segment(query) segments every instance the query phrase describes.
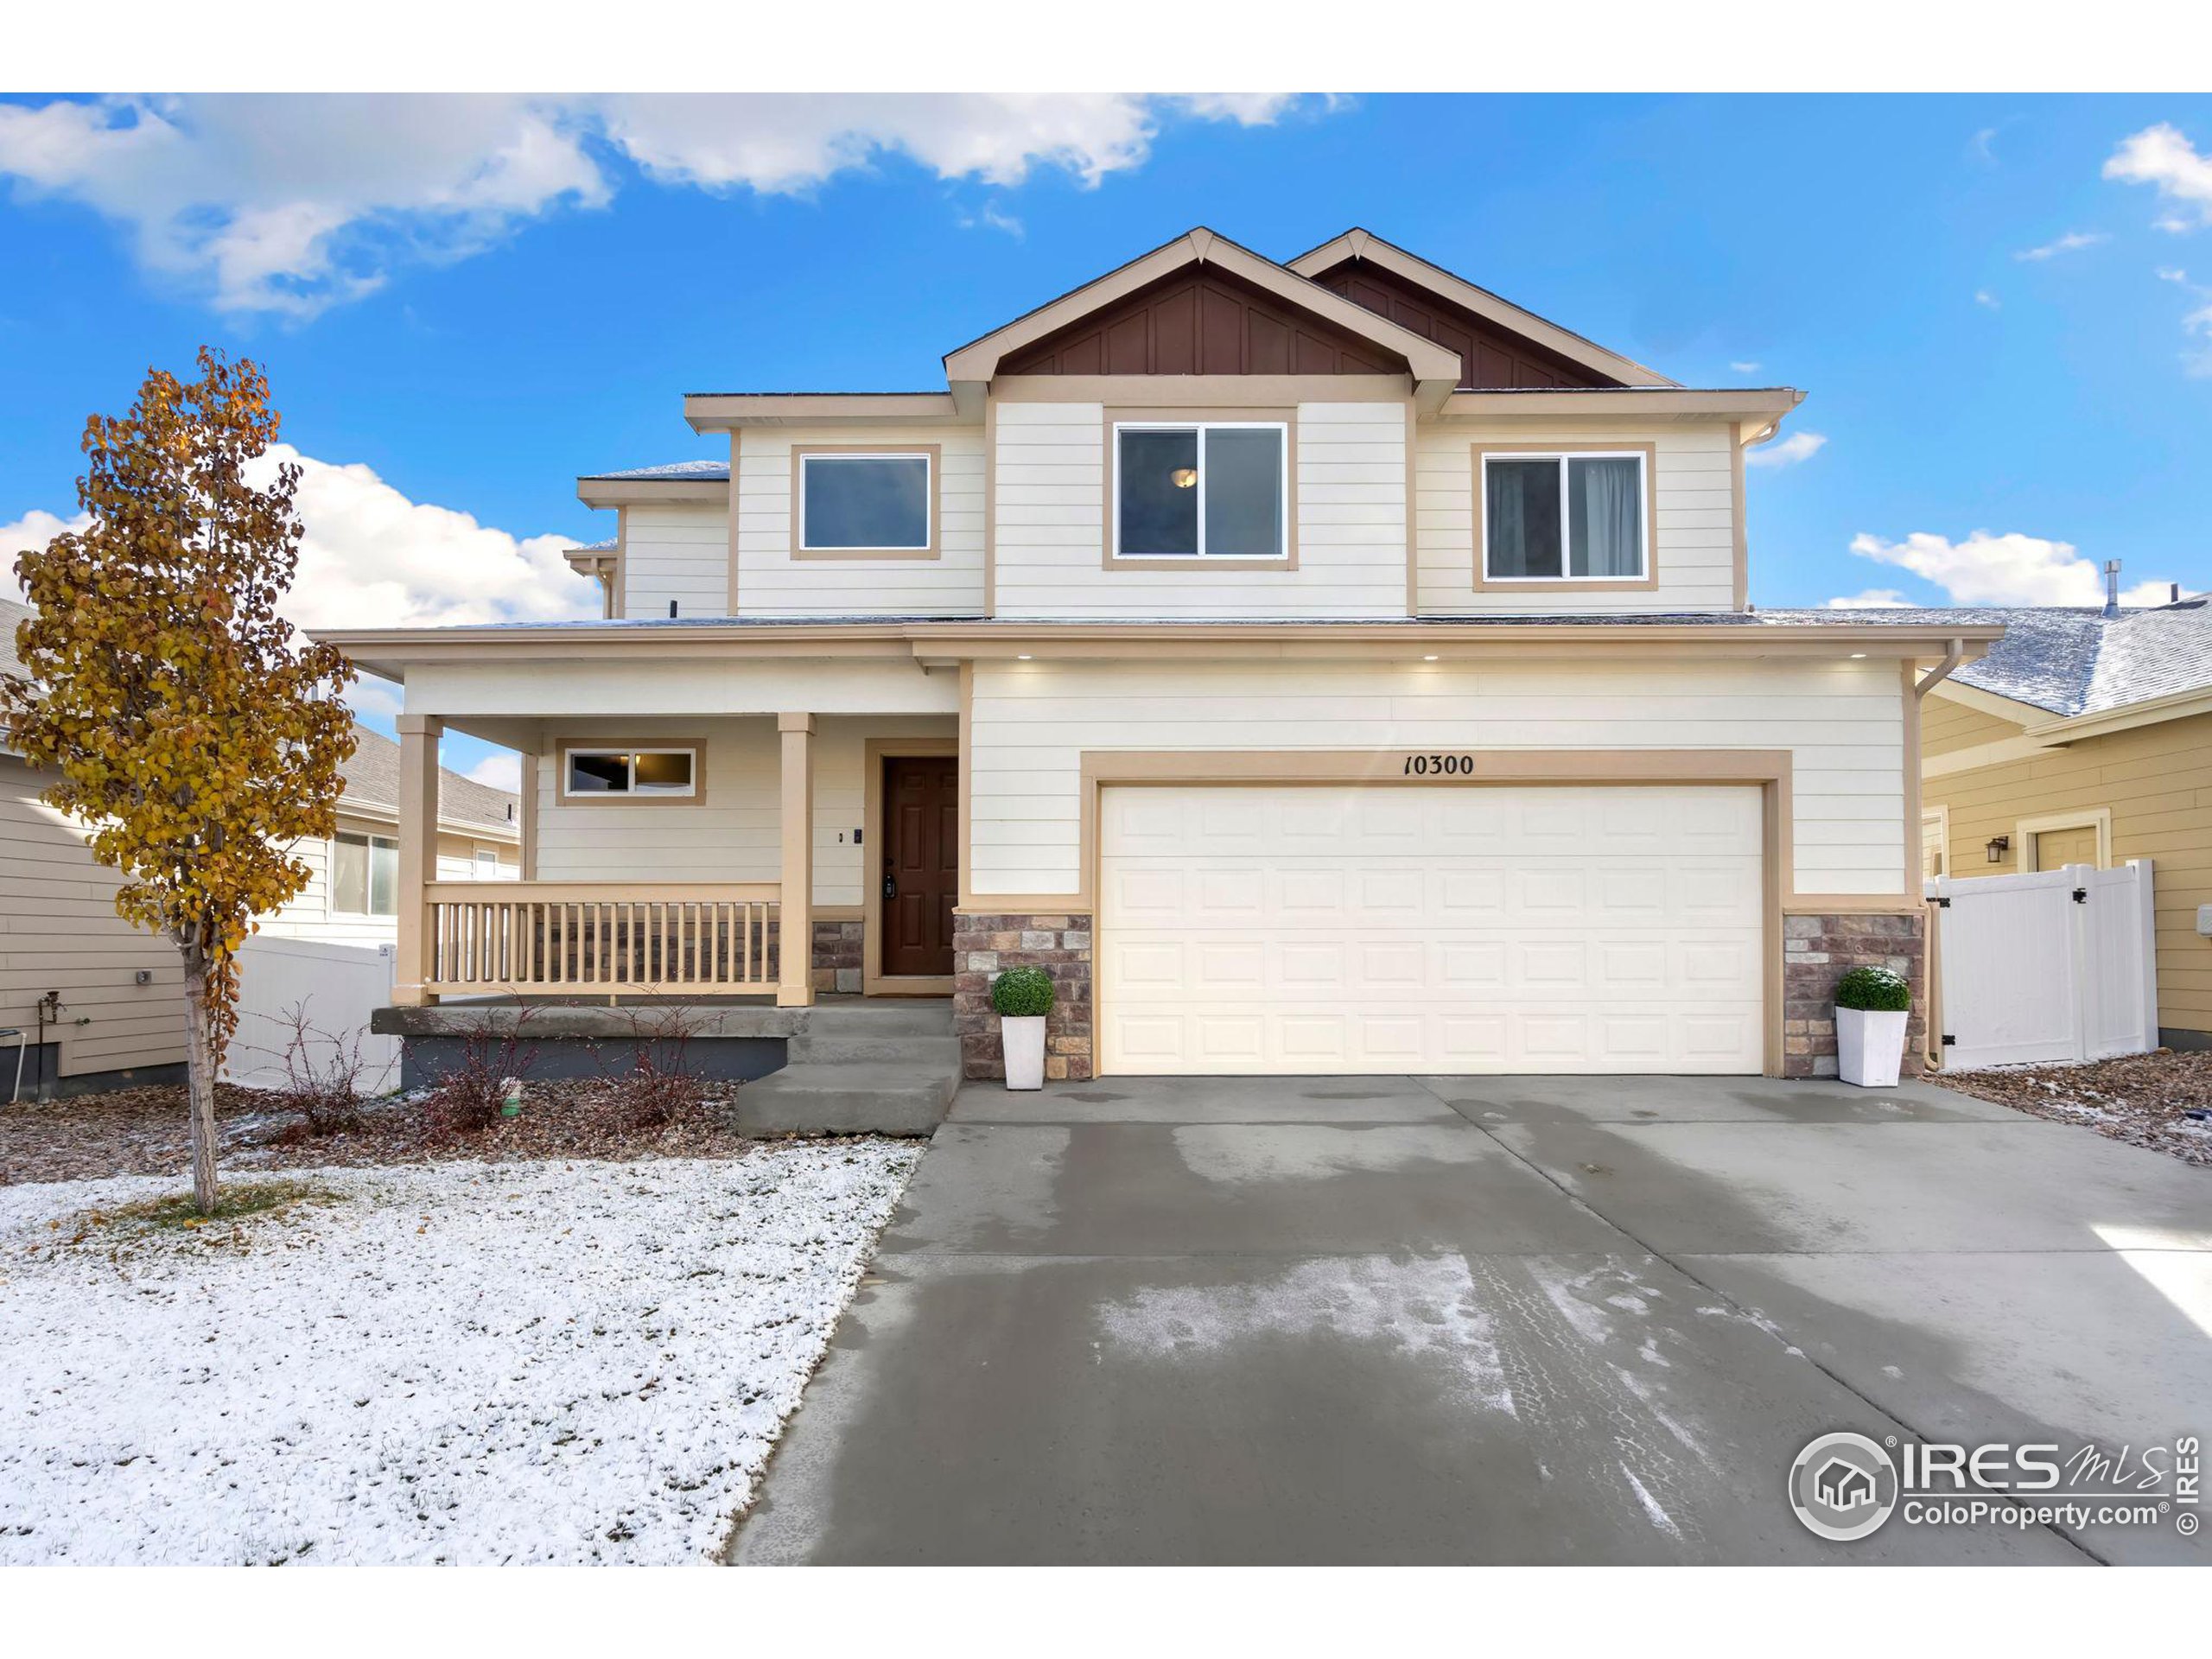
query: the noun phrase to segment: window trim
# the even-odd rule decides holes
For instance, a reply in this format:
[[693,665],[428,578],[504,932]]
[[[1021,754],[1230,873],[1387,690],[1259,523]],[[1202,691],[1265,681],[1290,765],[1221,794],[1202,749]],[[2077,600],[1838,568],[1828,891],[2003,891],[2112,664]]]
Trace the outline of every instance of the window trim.
[[[375,922],[395,919],[398,912],[398,883],[396,864],[399,838],[368,830],[336,830],[329,838],[329,864],[326,874],[327,913],[333,919]],[[390,912],[378,912],[372,907],[356,911],[344,908],[338,903],[335,851],[340,839],[359,839],[367,843],[368,860],[365,867],[365,906],[372,906],[374,888],[374,852],[378,842],[384,842],[394,854],[394,910]]]
[[[1102,567],[1109,570],[1166,571],[1295,571],[1300,565],[1294,482],[1297,474],[1297,411],[1294,409],[1239,408],[1141,410],[1109,408],[1104,411],[1103,435],[1107,488]],[[1283,434],[1282,519],[1283,550],[1273,555],[1122,556],[1120,552],[1119,433],[1125,429],[1157,430],[1210,428],[1276,429]],[[1198,486],[1203,502],[1204,471]],[[1203,505],[1199,519],[1203,537]]]
[[[657,738],[631,740],[593,738],[562,739],[556,745],[556,801],[562,807],[680,807],[703,804],[707,791],[705,743],[702,740]],[[571,755],[619,754],[642,753],[686,753],[692,758],[692,788],[689,793],[576,792],[569,789]]]
[[[1656,443],[1623,441],[1618,442],[1477,443],[1471,446],[1473,508],[1472,585],[1475,591],[1599,593],[1649,591],[1658,588]],[[1493,456],[1514,460],[1555,458],[1563,463],[1571,457],[1637,457],[1643,470],[1642,540],[1644,569],[1640,578],[1570,576],[1494,577],[1488,574],[1486,460]],[[1560,527],[1564,536],[1567,522],[1563,510]]]
[[[790,499],[790,556],[796,561],[844,562],[935,561],[942,556],[943,486],[942,444],[795,444],[791,450]],[[918,548],[810,548],[805,544],[804,507],[805,467],[808,460],[818,458],[925,460],[928,467],[926,543]]]

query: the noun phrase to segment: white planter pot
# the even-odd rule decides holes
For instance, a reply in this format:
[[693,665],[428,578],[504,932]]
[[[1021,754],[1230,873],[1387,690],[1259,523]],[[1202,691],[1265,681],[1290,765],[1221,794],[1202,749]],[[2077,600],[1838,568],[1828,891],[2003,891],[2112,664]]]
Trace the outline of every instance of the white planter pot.
[[1043,1085],[1046,1020],[1045,1016],[1005,1017],[1001,1020],[1003,1049],[1007,1086],[1010,1090],[1036,1090]]
[[1897,1084],[1909,1017],[1908,1011],[1872,1011],[1839,1007],[1835,1009],[1839,1071],[1842,1081],[1867,1087],[1889,1087]]

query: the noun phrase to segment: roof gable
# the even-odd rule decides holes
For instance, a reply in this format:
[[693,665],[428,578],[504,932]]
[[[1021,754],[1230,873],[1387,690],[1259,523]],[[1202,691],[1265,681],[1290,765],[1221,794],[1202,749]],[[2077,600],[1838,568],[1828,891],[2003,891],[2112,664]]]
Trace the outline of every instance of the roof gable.
[[[1673,386],[1679,384],[1357,227],[1288,263],[1288,269],[1342,293],[1412,331],[1451,346],[1464,357],[1462,386],[1471,389],[1579,386]],[[1465,335],[1465,346],[1453,344],[1454,335]]]
[[1438,407],[1458,381],[1458,357],[1429,340],[1201,227],[1192,231],[946,355],[947,380],[956,390],[981,387],[1040,342],[1065,337],[1071,345],[1082,334],[1081,323],[1196,265],[1205,277],[1225,277],[1263,296],[1278,319],[1287,313],[1300,315],[1318,342],[1324,328],[1338,340],[1364,343],[1364,349],[1404,365],[1426,402]]
[[1254,285],[1208,265],[1186,267],[1084,316],[1002,359],[1001,372],[1015,374],[1149,375],[1403,373],[1406,359],[1344,328],[1275,298]]

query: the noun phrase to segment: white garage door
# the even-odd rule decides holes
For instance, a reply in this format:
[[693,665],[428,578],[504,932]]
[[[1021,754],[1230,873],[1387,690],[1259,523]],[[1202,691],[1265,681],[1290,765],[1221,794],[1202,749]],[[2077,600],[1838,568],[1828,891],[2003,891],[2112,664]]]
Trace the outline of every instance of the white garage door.
[[1106,1074],[1599,1072],[1758,1072],[1763,1059],[1761,798],[1757,788],[1522,786],[1275,787],[1122,786],[1103,791],[1097,987],[1101,1071]]

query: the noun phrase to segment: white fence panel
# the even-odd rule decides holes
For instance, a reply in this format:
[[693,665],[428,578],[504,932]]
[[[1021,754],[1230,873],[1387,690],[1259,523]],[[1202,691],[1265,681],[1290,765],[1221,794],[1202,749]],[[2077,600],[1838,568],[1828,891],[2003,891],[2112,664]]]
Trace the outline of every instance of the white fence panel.
[[364,1092],[379,1092],[397,1084],[400,1039],[368,1033],[371,1012],[390,1003],[396,958],[392,945],[350,945],[257,934],[240,951],[240,1020],[224,1071],[227,1080],[249,1087],[275,1087],[285,1080],[283,1053],[294,1038],[293,1010],[301,1009],[312,1033],[308,1052],[317,1065],[327,1068],[335,1052],[351,1052],[357,1039],[362,1065],[359,1084]]
[[2147,1051],[2158,1046],[2150,860],[2107,871],[2083,865],[2018,875],[1936,880],[1926,884],[1926,896],[1937,901],[1943,1064],[1953,1070],[2005,1064],[2083,1060]]

